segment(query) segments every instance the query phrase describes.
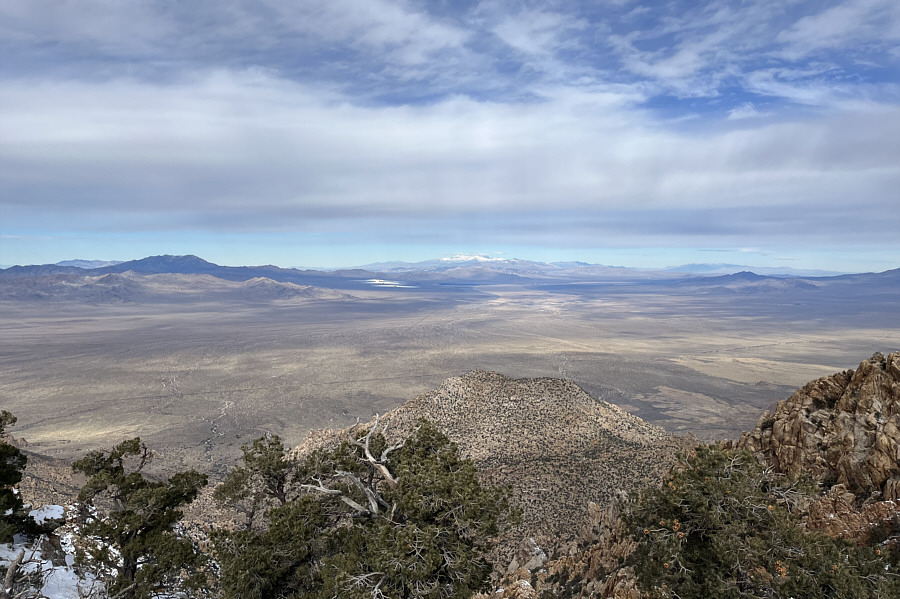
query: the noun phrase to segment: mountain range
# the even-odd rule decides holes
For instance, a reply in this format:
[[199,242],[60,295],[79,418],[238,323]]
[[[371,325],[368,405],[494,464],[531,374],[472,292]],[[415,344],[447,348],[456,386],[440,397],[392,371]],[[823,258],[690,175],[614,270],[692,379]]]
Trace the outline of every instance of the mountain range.
[[[345,290],[362,290],[377,287],[393,287],[399,289],[429,289],[492,284],[517,284],[537,286],[599,284],[647,284],[684,289],[692,288],[716,292],[783,290],[810,290],[835,285],[895,284],[900,281],[900,269],[876,273],[823,276],[804,276],[774,275],[750,271],[719,274],[722,265],[707,265],[714,268],[698,275],[700,265],[691,265],[687,272],[679,271],[677,267],[656,271],[575,262],[545,263],[514,259],[496,259],[477,256],[465,256],[414,263],[377,263],[354,269],[322,270],[284,268],[272,265],[250,266],[222,266],[192,255],[179,256],[164,255],[123,262],[100,262],[76,260],[44,265],[14,266],[0,270],[0,285],[7,288],[14,285],[13,280],[26,278],[34,280],[29,286],[39,296],[41,287],[59,282],[65,285],[98,284],[96,277],[113,274],[148,275],[170,274],[211,276],[225,281],[244,282],[254,279],[266,279],[280,283]],[[54,296],[52,290],[43,295]]]

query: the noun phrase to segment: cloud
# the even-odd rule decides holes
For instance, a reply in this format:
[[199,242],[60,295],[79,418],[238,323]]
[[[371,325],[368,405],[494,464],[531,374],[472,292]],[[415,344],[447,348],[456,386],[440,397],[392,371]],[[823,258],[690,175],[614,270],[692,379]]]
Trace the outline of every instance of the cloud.
[[378,52],[388,56],[390,60],[407,65],[423,64],[436,54],[444,50],[461,48],[469,35],[466,31],[454,25],[431,18],[426,12],[415,10],[404,3],[381,0],[332,0],[328,2],[299,2],[283,0],[266,0],[266,4],[277,12],[282,20],[291,30],[315,37],[325,42],[346,43],[365,50]]
[[175,33],[176,27],[149,3],[132,0],[80,0],[76,3],[57,0],[38,0],[14,1],[0,3],[0,34],[7,42],[14,41],[39,45],[51,42],[60,45],[74,44],[94,47],[108,54],[132,55],[150,50],[162,39]]
[[652,26],[627,29],[610,37],[609,42],[627,70],[638,76],[651,78],[679,96],[708,97],[717,96],[722,83],[740,73],[742,63],[762,50],[767,42],[763,24],[769,24],[773,18],[772,8],[765,3],[740,4],[720,2],[698,4],[673,4],[664,9],[664,17],[658,18]]
[[[489,227],[509,230],[502,222],[522,222],[518,235],[528,236],[528,227],[548,225],[547,212],[584,213],[591,225],[564,222],[573,234],[595,239],[597,232],[656,235],[666,222],[676,234],[705,236],[746,230],[745,216],[729,221],[726,210],[777,214],[780,220],[792,211],[846,209],[850,197],[856,212],[885,205],[900,184],[900,108],[885,106],[836,118],[780,123],[701,136],[665,130],[632,107],[627,95],[560,88],[547,103],[529,104],[480,103],[460,96],[424,106],[356,106],[333,92],[286,81],[260,71],[218,72],[176,85],[117,80],[96,84],[67,82],[8,85],[0,101],[1,198],[24,222],[41,214],[56,214],[59,226],[101,229],[112,227],[273,231],[289,229],[327,231],[366,228],[372,220],[404,221],[417,228],[448,222],[463,226],[463,218],[500,219]],[[838,218],[828,228],[837,231],[846,225]],[[718,218],[703,216],[714,206]]]
[[[754,237],[849,239],[848,226],[865,228],[867,239],[893,239],[900,216],[887,210],[900,183],[900,95],[892,46],[900,32],[898,9],[886,1],[852,0],[836,3],[714,0],[709,2],[532,2],[426,3],[409,0],[336,0],[330,1],[226,0],[216,3],[13,1],[0,3],[0,141],[0,205],[8,234],[38,226],[59,231],[153,231],[308,232],[325,235],[375,235],[375,230],[423,243],[436,239],[480,245],[494,240],[584,246],[632,241],[762,247]],[[881,215],[866,227],[863,215]]]
[[739,120],[755,118],[760,118],[768,115],[769,113],[758,111],[752,102],[747,102],[728,111],[728,120]]
[[576,38],[571,35],[586,28],[588,23],[569,15],[543,10],[527,10],[519,13],[503,15],[493,30],[505,43],[519,51],[534,55],[552,55],[561,49],[576,47]]
[[792,26],[779,34],[777,40],[785,45],[781,55],[789,59],[795,60],[817,53],[862,48],[870,52],[873,47],[885,49],[895,47],[900,38],[900,6],[892,0],[851,0],[824,9],[820,12],[799,18]]

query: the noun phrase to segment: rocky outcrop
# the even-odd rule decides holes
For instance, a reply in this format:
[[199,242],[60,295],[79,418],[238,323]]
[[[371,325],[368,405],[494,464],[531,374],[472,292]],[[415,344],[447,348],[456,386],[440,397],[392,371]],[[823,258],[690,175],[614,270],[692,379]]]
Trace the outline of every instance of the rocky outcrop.
[[[894,533],[895,520],[900,514],[900,502],[892,501],[871,501],[857,507],[857,497],[841,484],[832,487],[811,506],[806,525],[808,529],[821,531],[834,538],[841,538],[855,544],[870,544],[873,540],[872,536],[879,533],[884,536]],[[873,539],[877,542],[881,539]]]
[[[626,499],[624,494],[605,507],[592,502],[589,507],[589,518],[579,535],[579,551],[558,557],[535,568],[530,568],[526,565],[507,573],[500,582],[497,594],[476,595],[473,599],[517,598],[528,598],[532,596],[524,593],[534,593],[533,597],[557,597],[580,598],[597,597],[621,599],[642,599],[633,569],[622,565],[624,561],[636,548],[637,542],[627,534],[626,527],[620,516],[619,507]],[[520,552],[523,557],[529,554],[525,545]]]
[[742,436],[737,447],[749,449],[780,472],[791,475],[809,472],[816,480],[829,484],[840,484],[857,497],[890,500],[900,499],[900,351],[886,356],[879,353],[861,363],[856,370],[849,370],[810,382],[776,407],[773,413],[765,412],[753,431]]
[[[754,431],[743,435],[737,446],[753,451],[759,459],[781,472],[793,476],[809,471],[825,487],[824,495],[814,492],[803,505],[805,528],[858,544],[875,544],[900,535],[900,467],[900,352],[886,356],[876,354],[857,368],[812,381],[777,406],[773,413],[765,413]],[[614,502],[602,511],[596,506],[590,517],[591,529],[582,531],[579,551],[549,561],[536,570],[520,569],[505,576],[501,585],[510,598],[526,587],[538,596],[581,598],[595,597],[638,599],[642,597],[633,569],[623,565],[636,546],[636,541],[628,536]]]

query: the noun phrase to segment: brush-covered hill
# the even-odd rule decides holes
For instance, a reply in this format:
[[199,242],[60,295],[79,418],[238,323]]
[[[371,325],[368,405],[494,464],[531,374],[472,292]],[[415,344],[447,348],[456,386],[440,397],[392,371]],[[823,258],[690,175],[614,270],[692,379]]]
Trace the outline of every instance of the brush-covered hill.
[[[693,440],[676,437],[608,403],[594,399],[574,383],[554,378],[514,379],[496,373],[477,370],[447,380],[438,388],[415,398],[380,418],[389,440],[406,437],[421,418],[432,422],[475,462],[486,483],[512,486],[515,502],[523,508],[522,526],[506,540],[507,549],[515,547],[531,537],[548,552],[562,550],[571,544],[587,520],[591,502],[605,504],[618,493],[656,484],[672,466],[676,452],[693,445]],[[315,448],[345,439],[349,430],[317,431],[293,451],[299,457]]]

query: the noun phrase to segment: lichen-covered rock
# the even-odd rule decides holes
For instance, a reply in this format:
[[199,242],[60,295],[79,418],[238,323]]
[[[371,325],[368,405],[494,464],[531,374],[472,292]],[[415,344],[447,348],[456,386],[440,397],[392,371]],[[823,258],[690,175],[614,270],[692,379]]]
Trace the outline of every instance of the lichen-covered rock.
[[528,538],[522,545],[508,567],[507,572],[510,573],[523,569],[530,572],[541,568],[547,561],[547,555],[540,547],[533,538]]
[[774,414],[766,412],[760,420],[755,430],[742,436],[737,447],[749,449],[774,467],[777,471],[794,476],[807,472],[820,482],[841,484],[858,497],[869,497],[873,495],[887,500],[900,499],[900,351],[885,356],[880,353],[861,363],[856,370],[849,370],[810,382],[776,407]]
[[501,581],[500,588],[509,589],[518,581],[527,580],[540,597],[596,598],[641,599],[637,584],[637,580],[632,568],[623,566],[625,560],[635,549],[637,542],[628,535],[619,513],[620,502],[626,500],[626,495],[621,495],[607,507],[592,503],[590,507],[590,519],[579,539],[580,547],[567,554],[548,561],[540,570],[530,572],[523,569],[508,575]]
[[[491,593],[483,593],[475,595],[472,599],[540,599],[538,594],[527,580],[523,579],[517,579],[505,586]],[[527,570],[523,573],[527,574]]]
[[638,588],[638,581],[632,567],[624,567],[617,570],[607,577],[596,596],[600,598],[609,599],[640,599],[644,596]]
[[826,494],[812,505],[806,524],[808,529],[821,531],[834,538],[842,538],[855,544],[867,544],[872,534],[878,526],[887,524],[900,514],[900,502],[890,501],[877,501],[866,503],[856,508],[857,501],[855,495],[847,490],[844,485],[838,484],[830,488]]

